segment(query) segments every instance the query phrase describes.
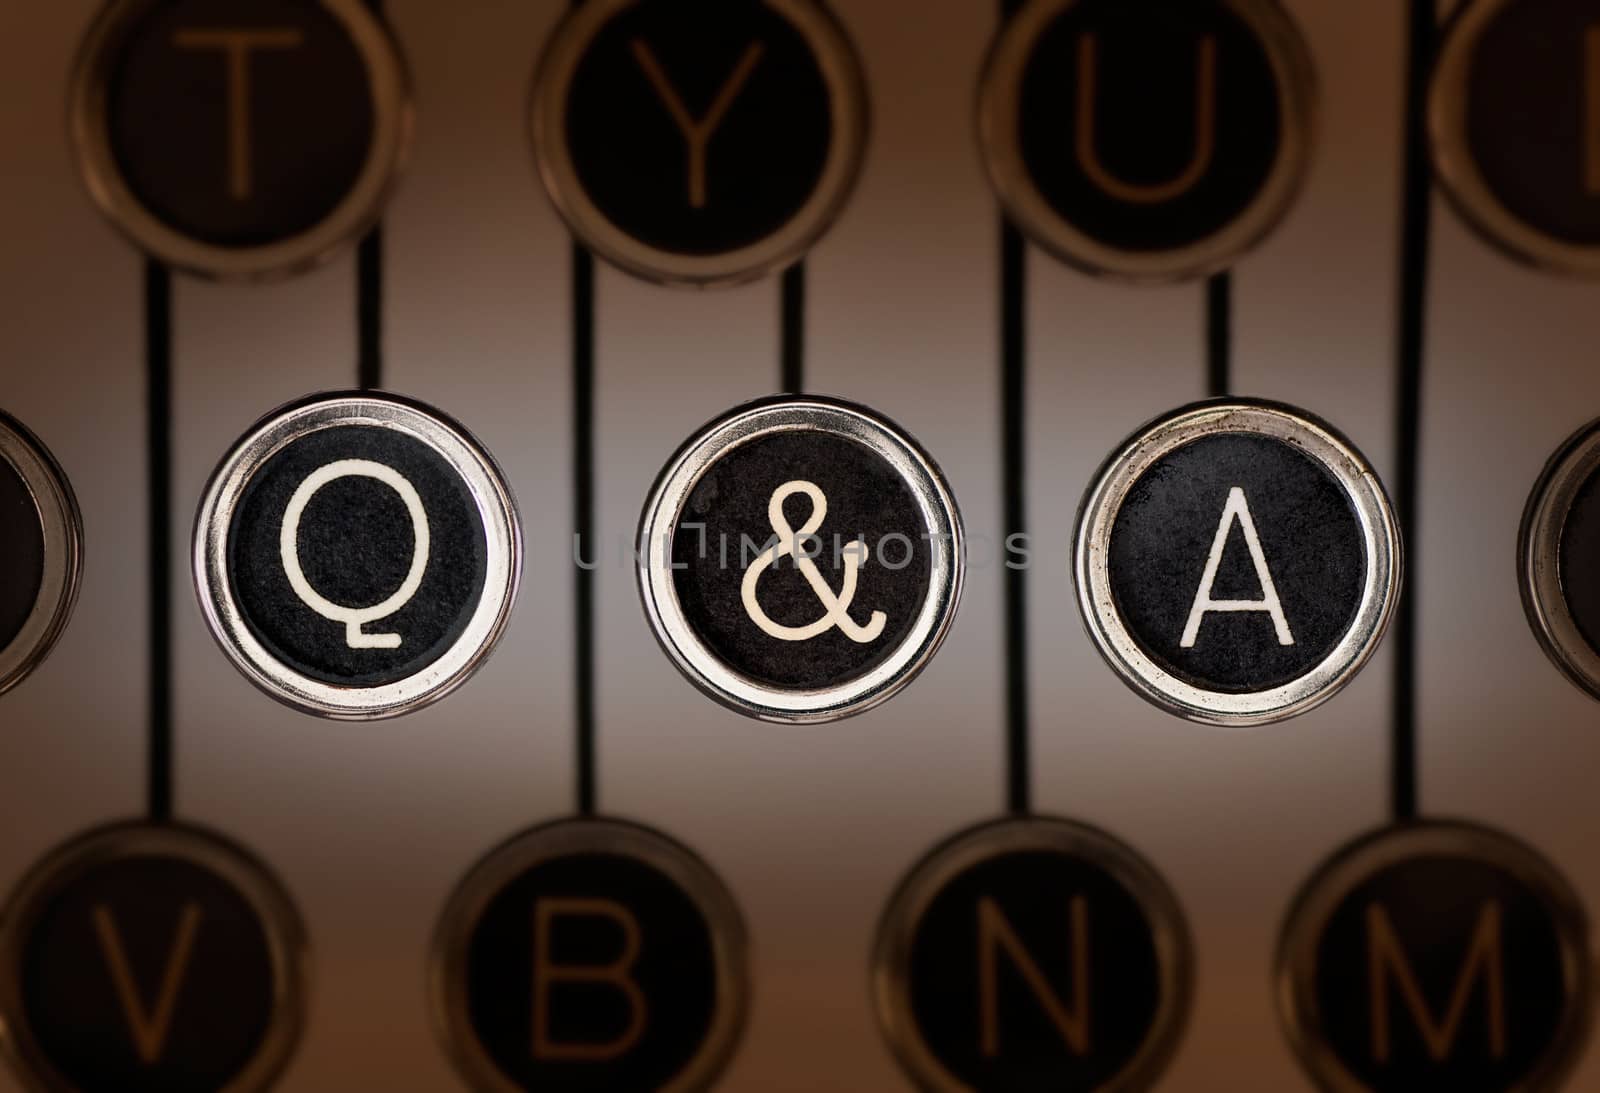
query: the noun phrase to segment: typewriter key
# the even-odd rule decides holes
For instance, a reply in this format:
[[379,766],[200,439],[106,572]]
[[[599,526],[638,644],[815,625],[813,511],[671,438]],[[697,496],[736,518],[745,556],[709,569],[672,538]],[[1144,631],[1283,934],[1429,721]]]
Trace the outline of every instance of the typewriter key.
[[1519,578],[1524,607],[1534,633],[1553,662],[1570,680],[1596,698],[1600,698],[1600,576],[1590,560],[1600,556],[1600,420],[1580,428],[1550,459],[1533,490],[1526,507],[1519,539]]
[[1061,820],[1031,818],[996,821],[963,832],[930,853],[901,884],[879,925],[871,982],[880,1026],[903,1065],[920,1087],[933,1092],[1149,1089],[1166,1067],[1187,1022],[1192,976],[1191,944],[1180,906],[1161,877],[1134,851],[1096,829]]
[[849,197],[863,160],[867,125],[866,89],[854,47],[832,15],[816,0],[704,0],[687,6],[672,0],[592,0],[574,9],[557,31],[538,67],[531,106],[531,134],[544,184],[561,214],[582,241],[618,267],[649,280],[704,285],[752,280],[796,260],[826,231]]
[[1530,848],[1498,832],[1465,823],[1423,823],[1382,830],[1343,848],[1307,885],[1288,916],[1278,953],[1278,1002],[1282,1021],[1303,1064],[1322,1088],[1337,1093],[1413,1093],[1417,1090],[1448,1090],[1454,1093],[1538,1093],[1557,1090],[1580,1053],[1589,1031],[1594,983],[1586,918],[1575,892],[1553,867]]
[[82,524],[68,480],[41,442],[17,421],[0,410],[0,694],[17,684],[44,660],[67,625],[76,597],[81,569]]
[[820,722],[850,716],[882,702],[908,683],[935,653],[955,616],[964,565],[962,529],[954,499],[932,459],[898,427],[859,406],[823,397],[775,397],[749,403],[710,423],[675,454],[658,479],[643,511],[638,548],[640,586],[646,613],[665,651],[686,676],[712,698],[751,716],[778,722]]
[[1001,28],[983,74],[978,107],[979,137],[989,175],[1008,213],[1040,246],[1087,272],[1141,281],[1179,280],[1221,270],[1266,235],[1286,212],[1303,182],[1313,145],[1315,82],[1310,54],[1295,26],[1274,0],[1031,0]]
[[1593,0],[1479,0],[1460,6],[1443,42],[1432,81],[1428,118],[1434,165],[1444,188],[1464,218],[1492,242],[1516,258],[1553,270],[1581,276],[1600,276],[1600,3]]
[[1109,664],[1135,691],[1167,711],[1201,722],[1233,726],[1261,724],[1294,716],[1327,699],[1360,671],[1382,637],[1400,590],[1401,546],[1394,516],[1376,475],[1360,454],[1330,427],[1291,407],[1251,400],[1204,401],[1181,409],[1141,429],[1109,460],[1086,495],[1078,520],[1075,563],[1078,600],[1088,631]]
[[652,830],[619,821],[583,819],[558,822],[530,830],[499,847],[474,867],[450,899],[436,931],[429,980],[434,1018],[445,1047],[468,1083],[477,1090],[652,1090],[681,1093],[711,1088],[733,1053],[742,1031],[748,992],[745,931],[740,913],[718,876],[690,850]]
[[115,0],[99,15],[82,49],[71,93],[71,130],[82,172],[95,203],[135,244],[165,263],[213,278],[247,279],[292,273],[314,265],[365,231],[378,215],[410,142],[411,114],[407,73],[392,37],[361,0]]
[[285,704],[332,719],[374,719],[408,713],[439,699],[465,681],[485,660],[504,630],[515,597],[521,562],[520,528],[508,485],[488,454],[463,427],[430,408],[386,393],[317,395],[276,411],[255,425],[225,458],[206,489],[195,529],[193,569],[203,613],[222,650],[252,682]]
[[30,1088],[88,1093],[243,1093],[269,1089],[295,1049],[305,1014],[309,958],[302,924],[287,894],[265,866],[236,846],[197,829],[167,825],[128,824],[99,829],[60,848],[25,876],[0,921],[0,1043]]

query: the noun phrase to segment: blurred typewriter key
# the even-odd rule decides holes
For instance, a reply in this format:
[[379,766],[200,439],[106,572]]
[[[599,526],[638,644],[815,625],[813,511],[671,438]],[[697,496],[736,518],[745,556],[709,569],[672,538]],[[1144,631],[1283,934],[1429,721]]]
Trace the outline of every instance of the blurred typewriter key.
[[1519,575],[1523,604],[1534,633],[1553,662],[1572,681],[1594,697],[1600,698],[1600,569],[1594,562],[1600,558],[1600,420],[1579,429],[1551,458],[1532,491],[1524,515],[1519,544]]
[[1310,882],[1289,914],[1281,939],[1277,971],[1280,1015],[1301,1061],[1321,1087],[1334,1093],[1413,1093],[1418,1090],[1448,1090],[1452,1093],[1539,1093],[1559,1089],[1588,1039],[1594,983],[1587,921],[1576,893],[1551,865],[1531,849],[1503,834],[1468,823],[1427,823],[1386,829],[1343,848]]
[[329,718],[372,719],[408,713],[437,700],[465,681],[488,656],[504,630],[516,595],[521,561],[520,528],[509,487],[489,455],[463,427],[431,408],[395,396],[368,392],[314,396],[274,412],[251,429],[222,462],[205,491],[195,530],[193,567],[202,610],[223,651],[252,682],[283,703]]
[[980,141],[990,178],[1010,216],[1038,245],[1086,272],[1148,282],[1194,277],[1221,270],[1265,236],[1287,212],[1306,174],[1314,138],[1315,80],[1310,54],[1297,29],[1275,0],[1030,0],[1000,30],[982,77],[978,111]]
[[19,683],[43,661],[67,625],[76,598],[82,559],[82,523],[68,480],[43,444],[16,420],[0,410],[0,694]]
[[1447,32],[1435,67],[1429,105],[1429,131],[1437,174],[1461,214],[1489,240],[1517,258],[1553,270],[1581,276],[1600,276],[1600,4],[1592,0],[1477,0],[1460,6]]
[[309,958],[303,928],[289,897],[267,868],[239,848],[207,832],[173,825],[128,824],[99,829],[60,848],[26,875],[4,912],[0,941],[0,1041],[29,1088],[96,1093],[257,1092],[269,1088],[294,1052],[305,1017]]
[[71,129],[81,169],[97,206],[140,248],[169,265],[215,278],[244,279],[287,274],[312,266],[361,234],[378,216],[410,141],[411,110],[405,65],[388,31],[361,0],[115,0],[99,15],[82,47],[71,93]]
[[880,1027],[918,1087],[934,1092],[1149,1089],[1166,1068],[1187,1023],[1192,984],[1191,942],[1181,910],[1168,886],[1136,852],[1094,828],[1051,818],[999,820],[961,833],[929,854],[903,882],[882,918],[873,961],[873,991]]
[[733,283],[754,279],[795,261],[825,232],[849,198],[864,158],[868,111],[864,79],[854,47],[834,17],[816,0],[705,0],[688,6],[672,0],[591,0],[574,8],[556,33],[538,67],[531,108],[531,130],[541,173],[554,203],[579,239],[621,269],[654,281],[696,284]]
[[897,426],[861,406],[819,397],[775,397],[751,402],[708,424],[673,456],[653,487],[642,516],[638,548],[640,587],[647,615],[665,651],[687,677],[710,696],[747,715],[778,722],[820,722],[848,716],[883,702],[912,680],[943,642],[957,607],[965,561],[960,515],[942,475],[929,456]]
[[1197,721],[1232,726],[1262,724],[1296,715],[1331,697],[1363,667],[1381,639],[1399,594],[1402,565],[1398,527],[1385,493],[1365,458],[1327,425],[1288,406],[1249,400],[1218,400],[1187,406],[1141,429],[1107,462],[1086,496],[1078,518],[1075,564],[1078,602],[1090,635],[1111,667],[1139,694],[1168,711]]
[[742,1032],[748,993],[745,929],[733,899],[711,868],[687,848],[650,829],[613,820],[578,819],[533,828],[493,851],[471,871],[449,901],[435,935],[430,984],[433,1013],[446,1049],[472,1088],[485,1091],[702,1090],[712,1087],[733,1053]]

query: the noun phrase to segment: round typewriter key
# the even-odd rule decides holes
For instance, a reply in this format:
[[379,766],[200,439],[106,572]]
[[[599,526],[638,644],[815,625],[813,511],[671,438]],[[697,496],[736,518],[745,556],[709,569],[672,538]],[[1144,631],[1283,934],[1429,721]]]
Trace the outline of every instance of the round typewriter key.
[[82,48],[71,94],[71,128],[81,169],[95,203],[134,243],[164,263],[215,278],[245,279],[287,274],[311,267],[363,233],[376,219],[410,143],[411,113],[407,73],[391,35],[361,0],[116,0],[105,7]]
[[1316,874],[1290,911],[1281,939],[1277,975],[1279,1013],[1302,1063],[1322,1088],[1337,1093],[1405,1093],[1434,1089],[1462,1093],[1543,1093],[1561,1088],[1589,1033],[1594,982],[1586,917],[1576,894],[1562,876],[1536,852],[1506,835],[1471,824],[1429,822],[1385,829],[1348,845]]
[[673,0],[593,0],[573,9],[550,42],[536,75],[531,108],[532,138],[546,189],[575,234],[602,256],[628,272],[655,281],[705,285],[752,280],[800,258],[834,221],[849,197],[864,158],[868,114],[864,78],[854,48],[835,18],[817,0],[702,0],[688,7]]
[[1429,105],[1429,130],[1436,171],[1457,208],[1485,237],[1515,257],[1545,268],[1576,275],[1600,277],[1600,3],[1595,0],[1478,0],[1461,6],[1445,37],[1434,72]]
[[872,966],[872,986],[880,1027],[918,1087],[940,1093],[979,1091],[1129,1090],[1150,1088],[1170,1061],[1187,1022],[1192,978],[1191,942],[1181,909],[1167,884],[1136,852],[1100,831],[1061,819],[1031,818],[996,821],[963,832],[931,852],[900,885],[880,924]]
[[858,713],[889,698],[912,679],[934,654],[955,617],[964,566],[962,528],[954,500],[934,462],[900,428],[857,405],[816,397],[776,397],[745,404],[706,426],[673,456],[654,486],[640,522],[639,577],[646,613],[665,651],[690,680],[712,697],[745,714],[777,722],[825,722]]
[[1232,726],[1262,724],[1299,714],[1330,697],[1364,665],[1382,637],[1400,590],[1401,546],[1394,515],[1373,470],[1347,440],[1302,411],[1264,401],[1204,401],[1181,409],[1141,429],[1108,461],[1086,495],[1078,520],[1075,565],[1078,600],[1088,631],[1109,664],[1134,690],[1165,710],[1197,721]]
[[658,1090],[677,1093],[710,1089],[729,1060],[741,1036],[748,993],[745,926],[733,899],[715,873],[691,851],[655,831],[620,821],[581,819],[535,827],[496,849],[471,871],[450,899],[436,931],[430,974],[430,993],[436,1026],[461,1074],[475,1090]]
[[87,1093],[243,1093],[270,1088],[296,1048],[305,1015],[309,958],[303,928],[288,895],[266,867],[239,848],[210,833],[173,825],[128,824],[99,829],[60,848],[25,876],[0,921],[0,1043],[30,1088]]
[[81,569],[82,524],[68,480],[42,443],[17,421],[0,410],[0,694],[18,683],[43,661],[67,625],[76,597]]
[[282,408],[255,425],[225,458],[206,489],[194,535],[194,572],[203,614],[224,652],[247,677],[273,697],[307,712],[341,719],[372,719],[410,713],[457,688],[485,660],[505,628],[516,593],[521,560],[520,530],[510,490],[493,461],[464,428],[431,408],[384,393],[322,394]]
[[1266,235],[1286,213],[1306,174],[1314,135],[1315,81],[1309,50],[1276,0],[1030,0],[1000,30],[983,74],[978,107],[979,137],[991,181],[1013,220],[1047,251],[1088,272],[1144,282],[1195,277],[1220,270]]
[[1551,458],[1533,489],[1525,511],[1519,543],[1519,577],[1524,606],[1532,628],[1549,657],[1567,677],[1594,697],[1600,698],[1600,572],[1588,561],[1600,554],[1600,420],[1579,429]]

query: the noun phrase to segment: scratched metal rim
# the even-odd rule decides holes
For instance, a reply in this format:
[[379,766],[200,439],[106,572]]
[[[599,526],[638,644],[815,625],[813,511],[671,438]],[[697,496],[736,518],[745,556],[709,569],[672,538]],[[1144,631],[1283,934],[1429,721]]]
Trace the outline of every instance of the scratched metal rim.
[[940,1062],[916,1025],[911,994],[911,959],[917,933],[930,904],[953,880],[985,860],[1017,852],[1041,851],[1084,861],[1112,876],[1141,909],[1150,928],[1160,974],[1160,1001],[1144,1043],[1125,1067],[1093,1093],[1135,1093],[1150,1088],[1167,1068],[1181,1043],[1190,1015],[1194,978],[1193,942],[1182,907],[1170,886],[1139,852],[1104,831],[1075,821],[1041,815],[990,820],[957,833],[926,854],[901,882],[880,919],[870,965],[870,987],[880,1031],[907,1073],[926,1093],[978,1093]]
[[28,939],[41,916],[65,886],[105,865],[137,858],[179,859],[219,877],[251,907],[262,928],[273,973],[274,997],[269,1023],[257,1048],[234,1079],[220,1089],[218,1093],[262,1093],[273,1086],[295,1052],[306,1024],[311,984],[311,956],[306,929],[289,893],[267,865],[241,846],[210,830],[185,824],[128,821],[93,829],[58,847],[28,870],[0,912],[0,1050],[27,1087],[40,1093],[76,1093],[77,1088],[55,1066],[36,1039],[26,1011],[21,986]]
[[1560,547],[1566,521],[1577,495],[1600,467],[1600,419],[1578,429],[1551,457],[1529,495],[1519,533],[1518,554],[1519,587],[1526,617],[1539,643],[1553,664],[1572,682],[1591,696],[1600,699],[1600,656],[1583,635],[1565,597],[1560,566]]
[[1593,1020],[1595,980],[1588,919],[1580,897],[1557,868],[1533,848],[1507,834],[1470,821],[1431,820],[1389,826],[1364,834],[1336,851],[1302,888],[1285,918],[1279,937],[1274,986],[1280,1025],[1305,1070],[1326,1093],[1368,1093],[1369,1088],[1344,1066],[1328,1041],[1316,995],[1317,949],[1328,920],[1350,893],[1373,874],[1415,858],[1465,858],[1488,863],[1515,877],[1547,907],[1557,931],[1569,1004],[1562,1023],[1545,1055],[1523,1080],[1504,1093],[1553,1093],[1561,1087],[1583,1052]]
[[394,36],[361,0],[316,0],[343,28],[365,63],[373,111],[373,126],[368,159],[346,195],[322,221],[301,233],[263,245],[234,247],[207,243],[180,232],[155,215],[133,192],[122,177],[111,145],[108,115],[109,83],[125,38],[142,19],[165,0],[113,0],[98,15],[78,52],[69,92],[68,130],[81,178],[99,211],[140,250],[170,267],[217,281],[254,282],[285,278],[326,263],[375,224],[393,190],[409,154],[415,127],[410,75]]
[[[1340,691],[1367,663],[1381,641],[1399,598],[1403,571],[1402,545],[1396,517],[1375,471],[1354,446],[1330,426],[1300,409],[1261,400],[1217,399],[1189,404],[1143,427],[1113,453],[1090,486],[1079,510],[1072,566],[1079,609],[1088,633],[1106,662],[1130,688],[1156,706],[1189,720],[1222,727],[1250,727],[1280,721],[1310,710]],[[1358,607],[1346,632],[1323,660],[1292,681],[1264,690],[1241,693],[1215,691],[1192,684],[1161,667],[1145,651],[1122,618],[1109,578],[1109,545],[1116,517],[1140,478],[1166,455],[1205,436],[1243,433],[1278,440],[1317,462],[1341,488],[1361,529],[1367,574]]]
[[65,630],[76,602],[82,574],[83,528],[80,513],[67,476],[42,442],[16,419],[0,410],[0,459],[17,473],[31,497],[39,522],[44,549],[40,587],[33,605],[19,632],[0,651],[0,695],[18,684],[45,660]]
[[1473,158],[1467,133],[1468,81],[1480,36],[1490,23],[1513,0],[1473,0],[1458,6],[1445,31],[1434,67],[1427,102],[1427,133],[1435,174],[1452,206],[1477,234],[1504,254],[1523,263],[1550,272],[1581,278],[1600,278],[1600,245],[1575,243],[1547,233],[1517,216],[1496,196]]
[[[492,457],[462,425],[430,406],[392,394],[367,391],[319,393],[277,409],[257,422],[225,457],[205,488],[193,532],[192,567],[196,592],[205,622],[222,651],[240,672],[267,695],[293,708],[328,719],[368,721],[405,715],[438,701],[466,682],[487,661],[508,625],[519,585],[523,551],[520,523],[510,487]],[[335,685],[307,676],[279,660],[250,630],[234,591],[228,565],[228,543],[233,514],[255,475],[274,455],[295,441],[320,430],[353,425],[396,430],[426,445],[458,474],[474,501],[485,534],[485,585],[466,627],[444,654],[404,679],[377,686]]]
[[[652,489],[641,515],[637,548],[639,588],[646,616],[660,645],[684,676],[711,698],[745,715],[769,722],[795,724],[828,722],[857,714],[881,704],[910,683],[934,656],[951,627],[959,604],[965,568],[965,544],[960,512],[944,477],[929,455],[899,427],[862,406],[821,396],[773,396],[741,405],[702,428],[669,460]],[[713,464],[737,446],[774,432],[816,431],[859,443],[891,465],[915,500],[933,548],[929,587],[917,620],[893,653],[871,670],[846,682],[822,688],[782,687],[764,683],[730,667],[695,632],[677,596],[671,559],[671,542],[681,514],[697,482]]]
[[590,44],[613,18],[639,0],[590,0],[574,7],[555,30],[536,69],[529,98],[530,135],[540,178],[555,208],[576,238],[616,267],[642,279],[665,285],[706,288],[732,286],[758,279],[796,262],[824,235],[849,204],[866,155],[870,110],[866,81],[859,56],[844,27],[825,6],[812,0],[760,0],[794,28],[810,47],[829,93],[832,139],[824,168],[808,200],[788,221],[753,244],[716,254],[692,255],[653,247],[623,231],[590,199],[567,149],[567,90]]
[[1097,240],[1057,213],[1031,178],[1022,153],[1018,129],[1022,80],[1038,39],[1058,16],[1083,0],[1031,0],[999,29],[985,63],[979,86],[976,110],[977,142],[988,177],[1010,219],[1038,245],[1062,261],[1085,273],[1133,283],[1160,283],[1193,279],[1222,271],[1268,236],[1287,214],[1305,184],[1317,135],[1317,76],[1311,53],[1296,24],[1275,0],[1221,0],[1230,10],[1254,31],[1276,77],[1281,102],[1278,158],[1251,204],[1212,235],[1180,247],[1149,251],[1123,249]]
[[716,1009],[701,1048],[660,1093],[699,1093],[712,1087],[730,1062],[743,1036],[750,991],[748,936],[742,914],[730,891],[708,863],[685,845],[650,827],[614,818],[569,818],[546,823],[521,832],[493,849],[469,870],[447,901],[434,931],[428,963],[428,1002],[436,1037],[464,1080],[474,1089],[492,1093],[519,1093],[522,1087],[510,1081],[480,1042],[472,1026],[468,996],[467,959],[473,934],[492,900],[507,885],[535,866],[563,857],[592,854],[616,855],[640,862],[670,879],[700,911],[710,932],[716,964]]

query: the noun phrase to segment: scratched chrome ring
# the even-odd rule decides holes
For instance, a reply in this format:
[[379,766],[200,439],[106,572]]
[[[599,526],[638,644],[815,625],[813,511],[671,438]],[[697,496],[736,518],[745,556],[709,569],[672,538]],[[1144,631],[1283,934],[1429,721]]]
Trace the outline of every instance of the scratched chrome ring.
[[165,0],[116,0],[103,8],[79,49],[69,92],[69,131],[81,177],[95,206],[136,247],[168,266],[214,280],[249,282],[284,278],[321,265],[359,238],[377,221],[409,154],[415,124],[408,68],[391,32],[362,0],[315,0],[342,26],[365,64],[373,112],[373,126],[367,158],[347,193],[323,220],[297,235],[255,246],[224,246],[204,242],[171,227],[134,194],[123,178],[109,134],[109,87],[122,45],[141,20]]
[[[637,548],[639,586],[645,613],[661,646],[683,675],[714,700],[747,715],[770,722],[801,724],[838,720],[878,706],[907,685],[929,662],[948,633],[958,607],[965,568],[965,539],[958,506],[941,472],[919,445],[896,425],[859,405],[818,396],[775,396],[740,406],[701,429],[670,459],[654,485],[642,511]],[[695,631],[680,602],[673,576],[671,543],[681,515],[701,475],[733,448],[773,432],[821,432],[859,443],[890,465],[914,499],[930,540],[933,544],[928,591],[917,618],[892,654],[863,674],[837,685],[815,688],[785,688],[764,683],[729,667]]]
[[[519,518],[509,485],[493,458],[463,426],[435,409],[392,394],[367,391],[317,394],[282,407],[257,422],[224,458],[208,482],[197,513],[192,542],[192,572],[202,614],[221,651],[250,682],[276,701],[310,714],[336,720],[375,720],[409,714],[445,697],[467,681],[487,660],[507,627],[518,590],[523,550]],[[257,473],[287,445],[320,430],[353,425],[394,430],[423,443],[447,463],[469,491],[485,535],[485,579],[483,592],[464,629],[438,659],[396,682],[366,686],[333,684],[304,674],[280,660],[251,629],[236,594],[230,572],[229,547],[232,517]]]

